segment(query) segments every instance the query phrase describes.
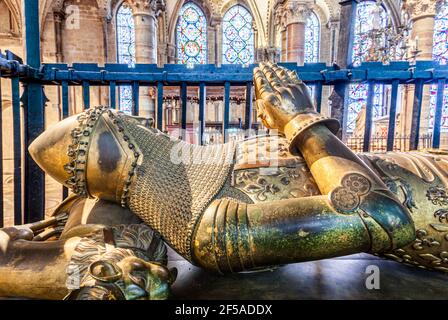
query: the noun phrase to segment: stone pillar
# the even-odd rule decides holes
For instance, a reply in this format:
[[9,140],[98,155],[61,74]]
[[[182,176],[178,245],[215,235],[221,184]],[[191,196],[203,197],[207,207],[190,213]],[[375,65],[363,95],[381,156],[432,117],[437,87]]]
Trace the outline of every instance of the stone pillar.
[[[339,24],[339,28],[337,46],[337,50],[334,54],[336,64],[342,69],[344,69],[351,65],[352,58],[351,55],[352,53],[351,48],[354,35],[354,25],[357,1],[358,0],[345,0],[340,2],[341,10]],[[339,133],[338,136],[344,140],[346,139],[346,131],[347,109],[344,107],[346,103],[345,102],[348,91],[345,84],[336,84],[334,87],[329,99],[331,106],[331,117],[338,119],[341,124],[342,129]]]
[[166,59],[167,55],[166,48],[167,48],[166,43],[163,38],[161,29],[163,29],[163,25],[164,21],[162,17],[159,16],[157,21],[158,31],[157,38],[158,36],[157,55],[157,63],[159,67],[163,67],[164,64],[167,63]]
[[169,43],[168,45],[167,43],[167,58],[168,64],[175,64],[177,63],[176,58],[176,45],[174,44]]
[[287,49],[287,44],[286,23],[286,16],[285,12],[281,7],[281,3],[279,0],[275,5],[274,9],[275,11],[275,24],[277,27],[277,33],[280,37],[280,59],[281,63],[286,61]]
[[135,37],[136,57],[137,63],[157,63],[157,15],[156,2],[153,0],[128,0],[130,6],[131,6],[133,14],[135,29]]
[[[284,23],[286,27],[286,60],[289,62],[297,62],[299,65],[303,65],[304,61],[305,26],[307,18],[310,12],[313,1],[307,0],[288,0],[283,2],[277,2],[275,9],[279,11],[280,17],[284,17]],[[282,42],[284,45],[285,35],[282,33]]]
[[304,44],[305,24],[300,22],[301,23],[294,23],[288,24],[287,29],[288,38],[287,39],[287,62],[296,62],[300,65],[303,65],[304,61]]
[[[411,39],[417,42],[418,48],[420,52],[416,58],[418,60],[432,60],[434,24],[436,12],[436,5],[437,1],[433,0],[403,0],[403,9],[407,11],[413,24],[411,35]],[[404,107],[400,115],[400,125],[401,133],[407,135],[411,134],[412,122],[416,120],[412,116],[413,110],[414,92],[414,88],[407,85],[405,95]],[[430,102],[429,104],[430,97],[429,86],[425,86],[423,93],[420,127],[420,135],[427,133],[429,128]]]
[[338,52],[338,39],[339,19],[330,19],[329,23],[328,24],[330,31],[330,43],[331,41],[330,47],[331,51],[330,52],[330,58],[329,62],[332,63],[336,63],[336,59]]
[[65,21],[64,14],[63,12],[59,11],[54,12],[55,35],[55,45],[56,51],[55,49],[56,62],[60,63],[64,61],[63,50],[63,45],[62,32],[64,25],[63,25]]
[[[156,0],[127,0],[132,10],[133,14],[135,29],[135,48],[136,62],[140,64],[157,64],[157,18],[160,11]],[[141,87],[140,90],[139,107],[140,115],[146,117],[155,117],[155,105],[154,98],[149,87]]]
[[209,64],[217,64],[217,59],[219,52],[218,53],[218,48],[216,40],[216,31],[215,26],[211,25],[207,28],[207,59],[206,63]]
[[222,19],[219,17],[213,17],[211,23],[211,34],[214,40],[213,43],[213,48],[209,48],[214,50],[214,56],[213,54],[214,61],[210,61],[210,63],[214,63],[217,67],[220,67],[223,62],[223,52],[222,50],[223,40]]
[[253,25],[252,26],[253,30],[254,42],[254,53],[253,62],[256,63],[260,61],[258,55],[258,49],[260,48],[259,43],[259,38],[258,40],[259,35],[257,27],[255,21],[253,21]]
[[281,60],[282,62],[286,62],[287,60],[287,33],[286,26],[281,26],[281,45],[282,43],[281,50]]
[[436,0],[403,0],[403,8],[408,12],[413,25],[412,26],[411,39],[418,41],[418,48],[421,52],[416,59],[421,60],[432,60],[433,37],[435,17],[436,13]]

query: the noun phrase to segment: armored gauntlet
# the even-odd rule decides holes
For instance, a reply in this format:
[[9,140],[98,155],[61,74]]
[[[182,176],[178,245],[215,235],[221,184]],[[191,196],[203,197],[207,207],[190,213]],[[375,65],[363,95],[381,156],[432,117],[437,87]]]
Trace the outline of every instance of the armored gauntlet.
[[315,111],[314,105],[308,87],[297,77],[296,73],[287,69],[271,63],[261,63],[259,67],[254,70],[254,79],[256,85],[257,107],[258,114],[264,125],[271,129],[275,129],[284,134],[288,140],[292,152],[297,153],[296,147],[298,137],[308,128],[318,123],[323,123],[335,134],[339,129],[339,122],[335,119],[325,117]]

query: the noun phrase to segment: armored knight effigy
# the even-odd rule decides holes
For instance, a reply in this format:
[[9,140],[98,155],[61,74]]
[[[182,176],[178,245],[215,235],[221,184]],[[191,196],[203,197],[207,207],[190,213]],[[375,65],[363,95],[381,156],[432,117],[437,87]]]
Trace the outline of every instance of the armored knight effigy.
[[29,148],[33,158],[51,176],[75,193],[62,203],[51,219],[34,224],[3,229],[0,233],[0,295],[57,299],[166,299],[169,295],[169,288],[176,278],[176,271],[166,267],[166,243],[193,264],[213,272],[226,273],[256,270],[284,264],[329,258],[363,252],[380,255],[411,265],[448,272],[448,196],[446,192],[448,173],[448,157],[440,152],[412,153],[355,154],[334,135],[340,127],[336,120],[324,117],[316,112],[308,90],[295,73],[273,64],[263,63],[254,72],[258,114],[266,127],[278,131],[279,135],[262,136],[223,145],[195,146],[170,137],[148,126],[138,118],[124,115],[106,107],[97,107],[65,120],[43,133]]

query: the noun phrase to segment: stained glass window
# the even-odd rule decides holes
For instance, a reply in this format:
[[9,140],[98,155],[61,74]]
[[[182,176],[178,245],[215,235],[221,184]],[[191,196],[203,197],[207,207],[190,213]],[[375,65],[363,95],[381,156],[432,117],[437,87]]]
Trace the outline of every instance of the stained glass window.
[[177,26],[177,50],[178,62],[181,64],[203,64],[207,63],[207,23],[206,18],[202,10],[195,4],[191,2],[187,2],[180,10]]
[[[368,56],[372,43],[368,35],[370,31],[379,26],[386,26],[387,22],[387,13],[383,7],[379,6],[373,1],[362,1],[357,6],[355,24],[355,33],[352,51],[352,60],[354,66],[359,66]],[[356,119],[359,113],[367,104],[368,85],[364,83],[350,84],[349,93],[346,133],[353,133],[356,125]],[[375,85],[374,91],[373,108],[373,118],[383,117],[387,115],[387,108],[384,100],[384,85]]]
[[444,1],[446,2],[441,3],[435,19],[434,33],[433,40],[433,58],[441,64],[447,64],[448,60],[448,1]]
[[246,65],[254,62],[254,34],[252,25],[253,21],[252,15],[250,13],[243,5],[235,5],[228,10],[224,16],[223,21],[223,62],[229,64],[241,64]]
[[[441,64],[448,64],[448,1],[446,1],[441,3],[437,11],[437,14],[435,18],[435,22],[433,40],[433,59]],[[445,132],[448,131],[448,85],[445,85],[442,113],[441,130]],[[431,85],[430,94],[430,128],[433,128],[434,124],[434,117],[437,98],[437,84]]]
[[[135,27],[131,8],[125,3],[122,4],[117,12],[116,20],[117,36],[117,49],[118,63],[122,64],[126,64],[133,68],[136,62],[135,53]],[[132,90],[130,86],[120,86],[119,91],[119,107],[121,111],[128,113],[132,112],[133,99],[132,96]]]
[[305,27],[305,50],[304,59],[306,63],[318,62],[319,58],[320,34],[320,23],[318,18],[316,14],[312,12],[307,19]]

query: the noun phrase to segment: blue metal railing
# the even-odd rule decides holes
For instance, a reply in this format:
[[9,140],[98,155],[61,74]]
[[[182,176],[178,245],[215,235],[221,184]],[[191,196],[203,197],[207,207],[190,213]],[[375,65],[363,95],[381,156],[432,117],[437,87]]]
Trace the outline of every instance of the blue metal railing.
[[[157,88],[155,122],[158,129],[164,130],[163,101],[165,87],[177,86],[180,90],[181,118],[180,127],[187,130],[187,89],[192,86],[199,88],[199,105],[200,137],[201,142],[205,128],[206,87],[219,86],[224,88],[224,110],[222,127],[225,139],[229,139],[226,133],[230,126],[230,110],[231,88],[237,86],[246,88],[246,99],[244,129],[254,128],[251,115],[253,110],[253,65],[246,67],[234,65],[224,65],[218,68],[213,65],[197,65],[192,70],[182,65],[166,65],[162,68],[152,65],[137,65],[133,68],[118,64],[107,64],[102,67],[95,64],[44,64],[38,68],[23,64],[17,56],[8,53],[0,57],[0,77],[11,81],[11,95],[13,114],[14,168],[14,223],[18,224],[43,218],[45,198],[43,174],[27,155],[22,160],[23,147],[28,145],[44,128],[42,121],[44,112],[45,98],[42,86],[58,86],[61,90],[62,118],[69,116],[70,105],[69,88],[75,86],[82,87],[83,103],[85,108],[90,107],[90,92],[92,87],[108,87],[111,107],[116,109],[117,103],[116,89],[121,86],[131,86],[133,94],[133,114],[139,114],[139,88],[149,86]],[[323,63],[309,64],[302,66],[290,63],[280,64],[297,72],[303,81],[313,86],[317,110],[321,111],[323,87],[338,85],[347,86],[355,82],[364,82],[369,84],[365,128],[362,151],[371,151],[372,113],[372,104],[375,84],[384,84],[391,85],[391,99],[386,150],[393,150],[396,137],[395,122],[397,107],[399,85],[410,84],[415,86],[415,92],[409,150],[417,150],[420,139],[420,121],[424,86],[436,84],[439,88],[437,98],[432,145],[437,149],[440,145],[440,132],[443,103],[443,90],[448,77],[448,66],[440,65],[431,61],[418,61],[414,66],[406,62],[394,62],[388,65],[374,62],[364,63],[359,67],[350,69],[340,69],[336,66],[327,66]],[[22,137],[21,126],[25,127],[25,135]],[[20,83],[23,87],[23,94],[20,98]],[[0,196],[0,207],[3,207],[3,196]],[[0,210],[0,226],[3,210]],[[22,188],[22,180],[27,188]],[[21,108],[24,115],[21,119]]]

